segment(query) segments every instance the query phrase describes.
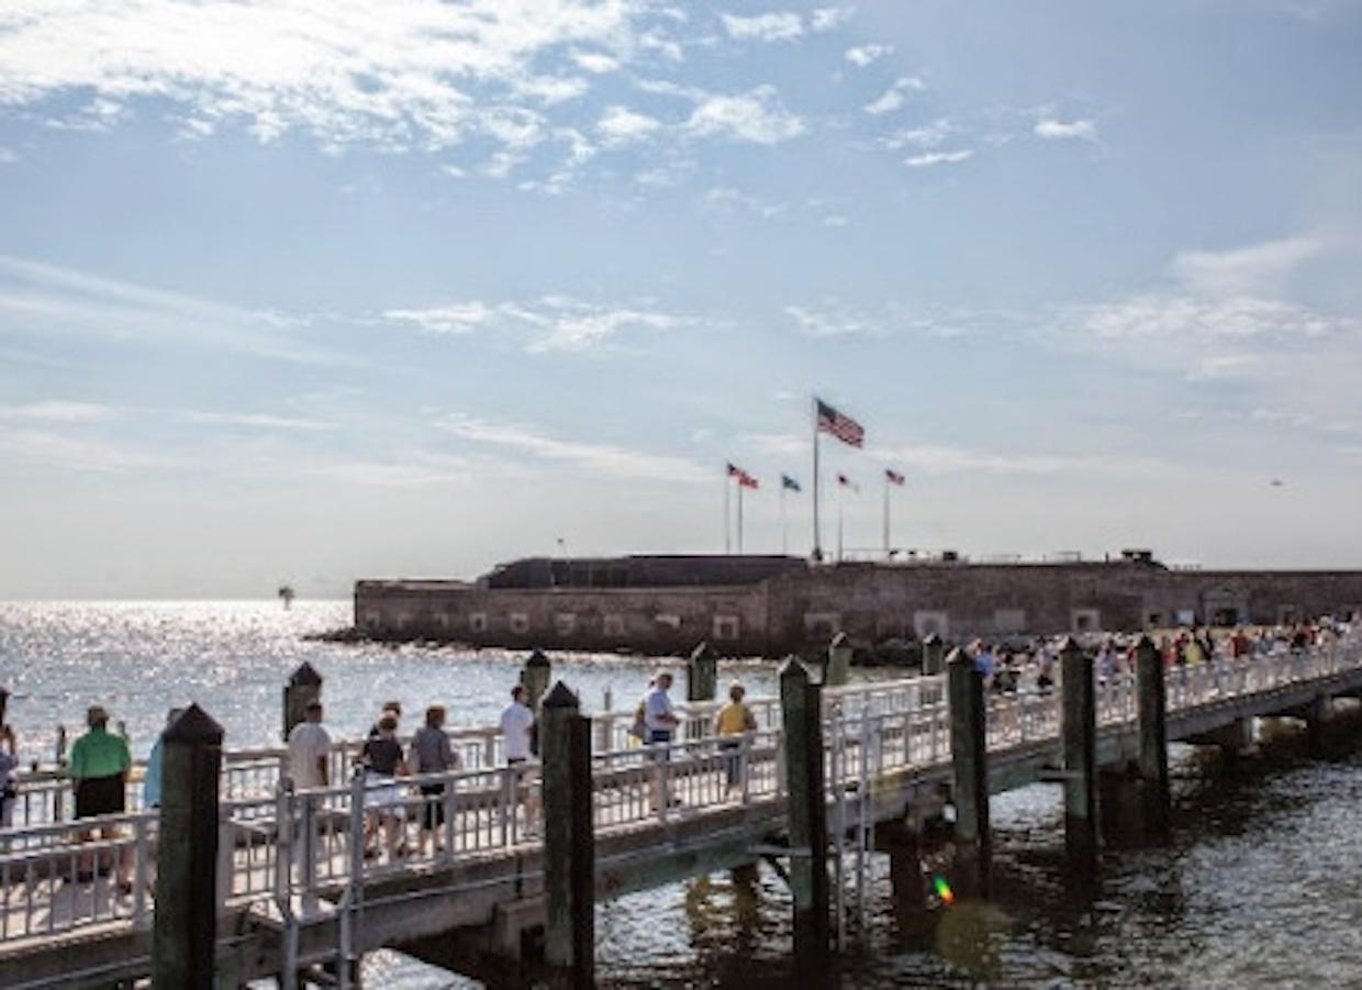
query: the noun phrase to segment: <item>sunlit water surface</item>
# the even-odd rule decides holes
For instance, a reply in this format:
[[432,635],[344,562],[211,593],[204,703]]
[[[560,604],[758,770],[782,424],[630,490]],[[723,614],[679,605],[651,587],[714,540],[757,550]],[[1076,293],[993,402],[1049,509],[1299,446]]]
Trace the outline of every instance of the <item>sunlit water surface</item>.
[[[1289,742],[1227,774],[1204,773],[1199,757],[1181,754],[1173,841],[1161,849],[1108,851],[1100,886],[1090,898],[1075,898],[1065,885],[1058,789],[1039,785],[994,800],[999,849],[995,898],[986,908],[962,903],[902,930],[893,917],[885,864],[876,857],[866,933],[841,958],[829,984],[850,987],[947,986],[1052,987],[1362,987],[1362,756],[1347,746],[1327,759],[1309,759]],[[11,689],[9,718],[20,736],[22,759],[51,759],[59,723],[76,736],[86,705],[99,701],[125,723],[136,755],[144,756],[169,707],[196,700],[225,726],[228,746],[274,744],[280,733],[280,691],[290,672],[307,660],[324,675],[328,723],[335,735],[361,736],[383,700],[397,699],[413,714],[435,700],[449,706],[451,725],[481,725],[496,718],[524,656],[421,647],[352,646],[304,640],[304,634],[343,627],[351,620],[349,602],[298,602],[286,613],[277,602],[186,603],[0,603],[0,685]],[[781,879],[764,867],[748,875],[723,874],[620,899],[597,909],[598,956],[601,981],[614,986],[812,986],[789,966],[789,905]],[[554,670],[594,709],[609,688],[619,706],[633,702],[663,662],[597,655],[554,655]],[[468,986],[467,981],[392,953],[378,953],[366,962],[366,985],[406,990]],[[774,673],[767,664],[726,664],[720,679],[740,678],[758,694],[771,691]]]

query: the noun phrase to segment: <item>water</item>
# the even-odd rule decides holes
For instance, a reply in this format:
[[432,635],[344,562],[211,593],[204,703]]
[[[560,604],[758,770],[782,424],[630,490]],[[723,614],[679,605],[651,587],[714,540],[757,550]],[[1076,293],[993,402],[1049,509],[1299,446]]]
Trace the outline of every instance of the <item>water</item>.
[[[1105,852],[1100,885],[1086,901],[1066,889],[1058,788],[1040,785],[994,799],[997,858],[994,902],[986,906],[957,905],[905,930],[894,921],[884,863],[877,858],[867,939],[843,957],[828,984],[849,987],[949,986],[1050,987],[1226,987],[1362,986],[1362,903],[1355,869],[1362,856],[1362,757],[1348,740],[1327,759],[1310,759],[1288,738],[1228,773],[1212,772],[1191,750],[1179,750],[1174,831],[1166,847]],[[297,664],[307,660],[324,675],[329,724],[337,735],[362,735],[382,701],[398,698],[411,713],[436,700],[449,706],[452,725],[486,724],[498,713],[523,658],[513,654],[413,647],[350,646],[302,640],[303,634],[347,625],[349,603],[297,603],[286,613],[278,603],[0,603],[0,684],[12,690],[9,716],[20,736],[22,759],[50,759],[59,721],[77,733],[85,706],[98,700],[126,723],[135,753],[143,756],[169,707],[195,699],[224,724],[229,745],[269,745],[278,741],[281,686]],[[598,959],[601,982],[618,987],[810,985],[790,968],[789,903],[780,878],[764,867],[744,875],[721,874],[624,898],[598,908]],[[554,657],[555,669],[592,707],[608,685],[621,706],[637,697],[660,662],[583,655]],[[367,960],[366,985],[411,990],[468,986],[467,982],[391,952]],[[722,670],[766,694],[773,686],[770,666],[738,663]]]

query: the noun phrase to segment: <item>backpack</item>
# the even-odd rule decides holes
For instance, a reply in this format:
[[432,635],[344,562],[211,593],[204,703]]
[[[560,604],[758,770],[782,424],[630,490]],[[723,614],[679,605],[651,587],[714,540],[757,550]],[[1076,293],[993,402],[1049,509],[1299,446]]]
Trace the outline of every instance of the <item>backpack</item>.
[[628,731],[630,735],[641,741],[646,738],[646,716],[645,712],[646,702],[641,702],[636,710],[633,722],[630,726]]

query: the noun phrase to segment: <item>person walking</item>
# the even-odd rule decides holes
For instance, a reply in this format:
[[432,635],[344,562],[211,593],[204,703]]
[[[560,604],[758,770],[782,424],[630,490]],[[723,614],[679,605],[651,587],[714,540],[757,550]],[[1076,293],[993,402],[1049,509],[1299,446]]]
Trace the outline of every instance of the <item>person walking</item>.
[[714,722],[714,733],[721,737],[717,747],[724,756],[726,783],[729,794],[742,785],[742,762],[740,751],[746,745],[757,728],[756,718],[744,702],[745,688],[741,683],[734,682],[729,689],[729,701],[716,714]]
[[670,759],[670,747],[674,731],[680,723],[674,712],[668,693],[673,681],[672,673],[663,671],[656,676],[651,689],[644,699],[644,719],[646,734],[645,742],[653,748],[652,758],[655,762],[652,798],[654,810],[661,808],[665,804],[680,804],[663,794],[663,780],[664,764]]
[[[126,785],[132,762],[126,739],[107,732],[108,714],[102,706],[94,705],[87,710],[87,732],[75,741],[71,752],[69,770],[75,795],[75,818],[82,819],[123,813],[126,808]],[[110,854],[84,860],[85,867],[77,869],[77,880],[83,883],[93,882],[96,872],[117,869],[120,892],[131,893],[132,885],[127,873],[127,858],[115,850]],[[117,828],[106,825],[80,831],[80,841],[88,841],[97,831],[99,840],[110,841],[116,838]]]
[[[160,808],[163,783],[163,749],[164,729],[157,737],[148,754],[143,780],[142,801],[144,809]],[[165,725],[167,729],[184,713],[182,708],[171,708],[168,713]]]
[[329,757],[332,743],[330,735],[322,724],[324,713],[323,704],[318,700],[312,700],[306,706],[303,721],[294,726],[288,735],[287,754],[287,770],[296,790],[329,786]]
[[6,723],[0,726],[0,827],[8,828],[12,826],[13,812],[17,797],[17,789],[15,777],[18,765],[16,736],[11,726]]
[[[362,753],[366,779],[366,806],[371,812],[372,827],[369,832],[370,837],[382,829],[389,862],[406,854],[406,845],[401,840],[401,833],[405,820],[405,807],[402,788],[395,779],[409,773],[400,742],[396,740],[397,718],[391,714],[385,714],[378,720],[378,736],[366,740]],[[365,858],[375,858],[379,851],[366,840]]]
[[503,751],[507,767],[506,784],[512,804],[519,804],[523,807],[526,833],[537,831],[539,803],[531,761],[535,747],[536,717],[528,702],[528,692],[523,684],[516,684],[511,691],[511,702],[501,715],[500,726],[503,738]]
[[[417,775],[437,774],[460,769],[461,763],[444,728],[447,712],[443,705],[431,705],[426,709],[424,726],[415,734],[409,748],[408,762]],[[435,830],[445,822],[445,783],[423,782],[419,787],[422,798],[422,817],[418,843],[423,856],[432,840],[436,853],[444,850],[443,836]]]

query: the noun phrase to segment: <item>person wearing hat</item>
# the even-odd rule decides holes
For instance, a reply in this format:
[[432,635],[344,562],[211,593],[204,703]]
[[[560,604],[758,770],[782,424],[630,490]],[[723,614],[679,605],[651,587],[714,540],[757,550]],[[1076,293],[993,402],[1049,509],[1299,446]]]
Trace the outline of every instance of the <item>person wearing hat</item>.
[[[127,741],[121,736],[107,732],[108,715],[103,707],[96,705],[89,708],[87,714],[88,731],[78,739],[72,747],[69,768],[75,799],[75,817],[79,819],[123,813],[126,806],[126,785],[132,763]],[[113,839],[116,829],[107,826],[84,831],[81,836],[86,839],[96,830],[104,840]],[[78,870],[78,879],[85,883],[93,880],[94,869]],[[127,865],[124,861],[120,870],[120,887],[131,889],[130,881],[122,874]]]

